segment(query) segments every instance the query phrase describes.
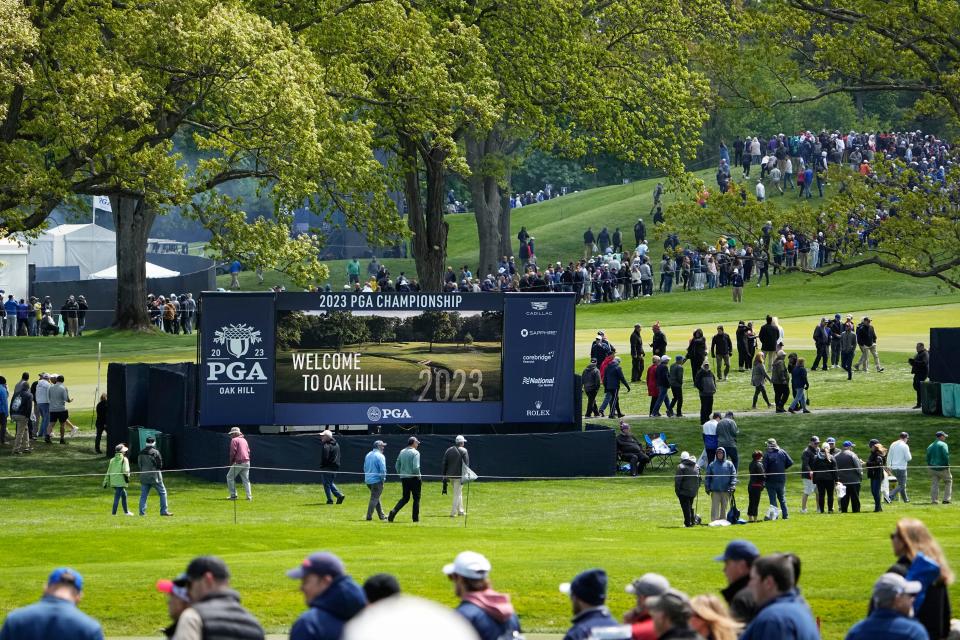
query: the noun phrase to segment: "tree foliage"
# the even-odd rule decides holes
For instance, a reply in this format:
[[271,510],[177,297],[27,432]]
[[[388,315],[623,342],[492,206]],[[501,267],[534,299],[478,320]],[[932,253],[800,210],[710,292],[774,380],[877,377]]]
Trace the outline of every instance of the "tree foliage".
[[[143,246],[153,218],[172,205],[187,205],[211,229],[222,234],[242,231],[235,214],[238,204],[210,190],[222,183],[251,178],[271,187],[277,211],[312,202],[316,210],[342,209],[350,225],[363,228],[376,239],[396,235],[401,225],[385,192],[382,168],[373,155],[373,125],[360,119],[327,88],[327,71],[310,51],[294,41],[289,29],[253,12],[239,1],[173,0],[161,3],[105,3],[93,0],[27,4],[27,14],[39,40],[34,52],[23,57],[33,74],[22,73],[18,84],[0,84],[0,102],[7,104],[0,147],[0,226],[14,231],[39,227],[55,205],[75,193],[110,196],[118,234],[118,325],[139,327],[147,322],[143,308]],[[259,255],[269,267],[294,263],[296,255],[306,255],[301,241],[289,240],[288,217],[258,220],[257,229],[268,234],[237,233],[225,244],[238,253]],[[186,132],[206,157],[192,168],[171,150],[173,137]],[[314,257],[308,257],[293,271],[303,280],[321,280],[325,273]]]

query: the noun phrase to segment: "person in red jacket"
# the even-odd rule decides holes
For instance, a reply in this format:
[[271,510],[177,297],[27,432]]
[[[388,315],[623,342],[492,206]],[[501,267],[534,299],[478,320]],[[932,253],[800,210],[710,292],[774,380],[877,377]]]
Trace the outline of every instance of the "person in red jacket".
[[650,398],[650,409],[649,413],[650,417],[653,417],[653,409],[659,393],[656,377],[656,373],[660,360],[660,356],[654,355],[652,361],[651,366],[647,368],[645,380]]

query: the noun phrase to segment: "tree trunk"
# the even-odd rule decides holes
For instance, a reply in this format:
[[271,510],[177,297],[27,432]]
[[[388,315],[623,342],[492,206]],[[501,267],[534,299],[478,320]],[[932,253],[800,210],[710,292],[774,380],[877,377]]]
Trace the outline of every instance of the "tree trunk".
[[147,331],[153,328],[146,309],[146,250],[149,231],[156,216],[156,212],[146,206],[142,197],[123,195],[111,195],[110,198],[116,232],[117,285],[117,300],[113,327],[125,330]]
[[[485,175],[483,159],[487,157],[492,133],[482,140],[469,135],[466,139],[467,161],[472,171],[468,181],[477,225],[479,244],[479,261],[476,267],[476,276],[481,279],[488,274],[496,274],[497,264],[503,255],[510,255],[509,248],[506,252],[502,251],[502,238],[500,224],[501,214],[501,195],[495,176]],[[509,247],[509,237],[506,243]]]
[[[467,161],[472,173],[469,181],[478,231],[480,258],[477,273],[494,273],[500,257],[514,255],[510,219],[511,211],[510,204],[511,162],[509,156],[512,152],[512,143],[505,141],[501,130],[495,129],[482,137],[470,136],[466,137]],[[499,174],[493,174],[490,167],[499,167]]]
[[[448,225],[444,217],[443,191],[445,180],[445,164],[447,153],[440,148],[420,146],[410,137],[401,137],[405,165],[404,190],[408,207],[408,225],[413,233],[411,245],[421,289],[425,291],[440,291],[443,284],[443,276],[446,260]],[[426,197],[421,193],[419,159],[423,159],[426,175]]]

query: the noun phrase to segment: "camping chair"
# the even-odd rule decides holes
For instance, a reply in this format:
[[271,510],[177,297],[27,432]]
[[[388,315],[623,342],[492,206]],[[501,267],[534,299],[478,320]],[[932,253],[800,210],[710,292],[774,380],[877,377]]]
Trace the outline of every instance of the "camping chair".
[[677,445],[668,443],[665,434],[662,432],[658,434],[645,434],[644,439],[648,446],[649,450],[649,455],[651,459],[650,466],[657,470],[661,470],[673,463],[673,458],[677,453]]

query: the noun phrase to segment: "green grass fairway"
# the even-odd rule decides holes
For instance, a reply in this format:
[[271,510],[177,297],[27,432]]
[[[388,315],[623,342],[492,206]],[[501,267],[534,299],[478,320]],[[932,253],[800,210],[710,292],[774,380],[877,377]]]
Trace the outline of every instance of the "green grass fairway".
[[[791,550],[803,558],[801,588],[823,623],[824,638],[835,639],[864,614],[872,582],[892,561],[888,536],[898,516],[917,516],[928,524],[955,564],[960,563],[960,529],[956,526],[958,506],[929,505],[927,476],[920,467],[911,472],[911,504],[890,504],[882,514],[800,515],[800,481],[791,478],[787,493],[792,513],[790,520],[731,528],[682,529],[673,490],[672,472],[650,472],[637,480],[625,477],[579,481],[479,482],[471,488],[468,526],[447,516],[449,503],[436,482],[425,485],[421,524],[410,524],[409,507],[394,524],[362,521],[367,491],[357,484],[345,485],[347,499],[342,507],[325,506],[320,486],[258,485],[253,471],[255,501],[237,503],[237,525],[223,485],[200,482],[175,473],[165,476],[175,518],[160,519],[155,494],[147,518],[110,517],[111,492],[99,488],[106,461],[91,454],[88,438],[40,448],[30,458],[11,458],[7,448],[0,456],[0,476],[94,473],[90,478],[0,480],[0,498],[7,554],[0,575],[0,615],[35,599],[51,566],[64,564],[76,567],[88,579],[83,608],[104,622],[108,635],[152,635],[164,624],[165,604],[152,587],[157,578],[175,576],[195,553],[217,553],[228,561],[245,602],[273,633],[284,633],[303,607],[296,583],[282,574],[313,550],[332,549],[343,557],[351,573],[360,579],[380,570],[397,574],[405,590],[453,606],[456,601],[440,568],[462,549],[480,550],[492,560],[494,586],[512,594],[526,630],[562,633],[569,623],[569,603],[556,586],[587,567],[605,566],[611,578],[610,606],[618,616],[632,604],[621,586],[646,571],[659,571],[690,594],[716,592],[724,585],[720,565],[711,561],[733,537],[749,537],[764,551]],[[740,420],[742,455],[773,435],[797,460],[810,433],[854,439],[862,456],[869,436],[889,443],[902,428],[911,431],[915,463],[937,428],[960,434],[960,421],[901,414],[810,416],[789,421],[750,417]],[[693,425],[669,423],[668,434],[682,446],[699,452],[699,433]],[[383,500],[390,507],[400,494],[397,482],[389,483]],[[473,461],[481,476],[485,461]],[[701,497],[698,511],[706,513],[706,501]],[[863,505],[873,509],[867,489]],[[140,492],[134,482],[131,500]],[[423,451],[439,457],[443,451]]]

